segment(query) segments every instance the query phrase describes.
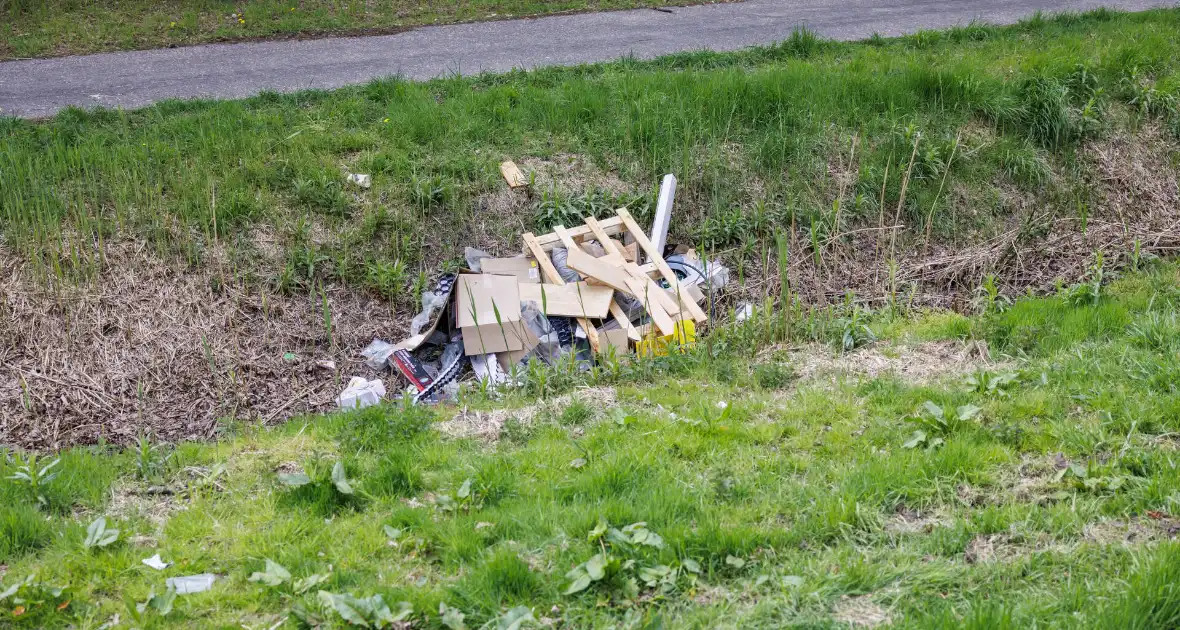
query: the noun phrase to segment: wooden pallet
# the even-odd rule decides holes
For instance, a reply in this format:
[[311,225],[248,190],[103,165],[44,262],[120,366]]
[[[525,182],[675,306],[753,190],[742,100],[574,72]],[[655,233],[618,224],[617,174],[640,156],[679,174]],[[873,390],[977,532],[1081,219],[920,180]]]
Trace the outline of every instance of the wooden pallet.
[[[679,281],[658,250],[628,211],[622,208],[616,211],[616,216],[603,219],[585,218],[584,225],[571,228],[556,225],[553,233],[537,236],[529,232],[522,235],[525,253],[535,258],[546,282],[561,285],[565,283],[549,258],[549,252],[558,247],[565,247],[570,251],[569,266],[592,282],[605,285],[640,300],[660,333],[670,335],[674,333],[676,320],[691,319],[699,324],[707,321],[707,315],[695,301],[680,289]],[[647,263],[627,262],[623,252],[610,237],[618,235],[630,236],[646,256]],[[642,337],[612,298],[609,310],[634,342]],[[579,323],[587,333],[592,350],[597,353],[600,348],[597,330],[586,318],[578,318]],[[599,241],[606,254],[598,259],[586,254],[579,244],[588,239]],[[652,277],[662,277],[672,289],[660,289]]]

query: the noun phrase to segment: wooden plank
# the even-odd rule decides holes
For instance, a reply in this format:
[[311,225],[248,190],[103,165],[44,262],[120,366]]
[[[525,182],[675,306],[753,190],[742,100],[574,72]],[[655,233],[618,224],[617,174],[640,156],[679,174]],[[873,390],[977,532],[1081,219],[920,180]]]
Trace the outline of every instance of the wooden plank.
[[[597,220],[592,217],[585,218],[586,225],[600,242],[609,255],[615,256],[622,255],[623,251],[618,242],[610,238]],[[619,323],[629,338],[635,341],[639,341],[641,337],[626,314],[613,298],[608,308],[611,314]]]
[[629,262],[633,262],[638,263],[638,243],[633,242],[624,247],[623,256]]
[[[557,233],[551,233],[534,237],[540,247],[544,251],[551,251],[556,248],[565,247]],[[625,232],[621,218],[616,216],[600,220],[599,224],[608,235],[617,235]],[[576,240],[585,237],[593,233],[588,226],[567,228],[567,235]]]
[[[679,281],[675,274],[668,266],[661,254],[647,237],[634,219],[625,208],[620,208],[616,211],[629,232],[655,265],[668,284],[673,287],[677,286]],[[691,298],[681,293],[681,303],[697,322],[703,322],[708,319],[703,310]]]
[[543,306],[546,315],[603,319],[607,316],[614,292],[610,287],[589,285],[586,281],[573,284],[560,285],[550,284],[519,284],[521,302],[532,301]]
[[593,217],[584,217],[585,225],[590,228],[591,232],[603,247],[607,254],[616,254],[623,257],[622,250],[609,236],[598,221]]
[[662,181],[650,238],[654,248],[661,256],[665,247],[677,182],[676,177],[672,174],[666,174]]
[[681,319],[684,315],[684,311],[679,305],[676,298],[666,290],[662,288],[639,270],[638,266],[633,263],[625,263],[624,268],[632,277],[641,281],[648,290],[649,296],[654,296],[654,299],[659,302],[666,312],[675,319]]
[[663,291],[648,278],[641,279],[633,277],[622,268],[592,257],[576,249],[572,249],[567,260],[569,267],[589,278],[597,279],[613,289],[623,292],[640,300],[659,329],[665,334],[672,334],[674,323],[664,307],[661,298]]
[[564,247],[570,250],[575,250],[582,251],[572,236],[562,225],[556,225],[554,228],[554,232],[558,237]]
[[672,335],[675,331],[675,322],[667,312],[658,298],[663,292],[650,279],[642,280],[628,276],[626,282],[629,287],[629,292],[640,300],[652,321],[663,335]]
[[502,175],[510,188],[514,189],[527,186],[529,180],[513,161],[509,160],[500,164],[500,170]]
[[[522,235],[526,251],[530,252],[538,262],[545,280],[552,284],[559,285],[566,284],[552,263],[547,252],[543,248],[532,233],[527,232]],[[592,351],[597,354],[600,350],[600,342],[597,330],[586,318],[577,318],[578,322],[585,331]]]
[[566,264],[572,269],[580,273],[588,279],[595,279],[615,290],[634,295],[626,281],[631,277],[625,270],[600,259],[596,259],[577,249],[570,249]]

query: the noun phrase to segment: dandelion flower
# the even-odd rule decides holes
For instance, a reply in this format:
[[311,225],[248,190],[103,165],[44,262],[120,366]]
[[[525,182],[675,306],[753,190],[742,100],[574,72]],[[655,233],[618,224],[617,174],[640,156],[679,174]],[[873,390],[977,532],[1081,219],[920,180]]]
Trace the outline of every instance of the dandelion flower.
[[170,28],[175,28],[176,26],[176,21],[175,23],[174,21],[170,23]]

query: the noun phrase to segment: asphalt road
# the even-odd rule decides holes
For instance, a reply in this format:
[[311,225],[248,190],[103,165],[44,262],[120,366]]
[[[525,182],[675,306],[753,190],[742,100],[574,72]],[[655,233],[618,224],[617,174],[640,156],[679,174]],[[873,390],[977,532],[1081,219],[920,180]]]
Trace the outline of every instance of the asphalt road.
[[646,9],[419,28],[396,35],[212,45],[0,63],[0,116],[46,117],[69,105],[135,108],[168,98],[240,98],[268,90],[285,92],[311,88],[333,88],[391,75],[421,80],[457,72],[462,74],[603,61],[627,55],[649,58],[674,52],[699,49],[730,50],[782,40],[798,25],[806,25],[828,39],[861,39],[873,34],[898,35],[926,28],[944,28],[978,19],[993,23],[1011,23],[1040,9],[1049,12],[1090,9],[1103,5],[1128,11],[1176,4],[1174,0],[976,0],[750,0],[743,3],[674,8],[668,12]]

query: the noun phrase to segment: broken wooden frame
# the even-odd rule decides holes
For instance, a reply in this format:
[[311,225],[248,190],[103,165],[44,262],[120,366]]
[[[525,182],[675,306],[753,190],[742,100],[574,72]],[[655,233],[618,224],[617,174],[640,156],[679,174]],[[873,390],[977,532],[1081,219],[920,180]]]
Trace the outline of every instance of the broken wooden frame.
[[[584,225],[570,228],[555,226],[553,233],[537,236],[529,232],[522,235],[525,253],[536,259],[546,283],[561,285],[566,284],[549,259],[549,251],[564,246],[569,252],[568,265],[590,281],[607,286],[640,300],[658,330],[665,335],[673,334],[676,320],[691,319],[699,324],[707,321],[707,315],[681,286],[679,280],[663,258],[662,254],[627,210],[620,207],[615,216],[602,219],[587,218]],[[621,234],[630,237],[646,255],[647,263],[626,262],[623,252],[610,237]],[[642,339],[639,333],[612,298],[608,309],[634,342]],[[579,322],[587,334],[592,351],[600,352],[598,330],[585,318],[578,318]],[[597,259],[589,255],[579,246],[581,241],[596,239],[607,254]],[[663,290],[653,281],[652,277],[662,277],[671,288]]]

